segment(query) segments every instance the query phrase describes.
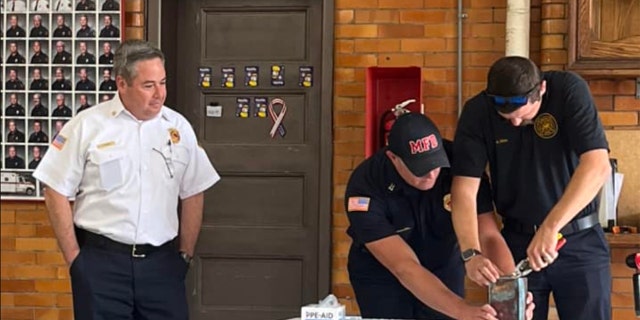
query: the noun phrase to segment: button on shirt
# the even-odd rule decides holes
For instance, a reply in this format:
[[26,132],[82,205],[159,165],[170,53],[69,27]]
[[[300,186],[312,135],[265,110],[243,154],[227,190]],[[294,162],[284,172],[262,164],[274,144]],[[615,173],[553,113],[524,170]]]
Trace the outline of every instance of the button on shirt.
[[117,94],[112,100],[104,102],[78,114],[68,122],[54,140],[34,174],[36,178],[63,195],[76,198],[73,213],[74,223],[79,227],[123,243],[160,245],[176,237],[178,233],[178,218],[177,214],[178,198],[184,199],[204,191],[217,182],[220,178],[203,149],[198,146],[196,137],[189,123],[183,116],[164,106],[159,115],[151,120],[139,121],[125,109]]

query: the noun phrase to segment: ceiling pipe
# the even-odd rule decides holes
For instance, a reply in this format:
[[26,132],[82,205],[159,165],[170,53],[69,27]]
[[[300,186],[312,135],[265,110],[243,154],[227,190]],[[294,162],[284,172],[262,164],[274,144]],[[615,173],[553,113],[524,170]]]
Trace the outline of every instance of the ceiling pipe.
[[508,0],[507,5],[506,23],[505,54],[507,56],[516,56],[529,57],[530,20],[530,0]]

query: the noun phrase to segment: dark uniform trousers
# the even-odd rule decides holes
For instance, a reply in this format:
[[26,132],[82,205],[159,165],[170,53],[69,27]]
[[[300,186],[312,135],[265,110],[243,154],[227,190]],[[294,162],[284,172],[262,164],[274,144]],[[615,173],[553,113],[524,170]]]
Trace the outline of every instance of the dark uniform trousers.
[[[533,320],[547,320],[550,294],[552,291],[559,318],[563,320],[588,319],[611,320],[611,282],[610,255],[607,241],[601,226],[597,223],[594,227],[568,234],[562,234],[568,241],[560,250],[558,257],[551,265],[539,272],[533,272],[528,277],[528,289],[533,293],[535,306]],[[505,222],[505,227],[502,232],[516,262],[526,257],[526,250],[534,234],[521,233],[509,228]]]
[[80,253],[71,265],[70,270],[75,318],[85,320],[188,320],[188,310],[186,297],[185,278],[188,266],[178,253],[173,240],[157,248],[149,245],[136,246],[136,252],[146,257],[132,257],[132,246],[120,243],[99,235],[76,228],[76,233],[80,247]]

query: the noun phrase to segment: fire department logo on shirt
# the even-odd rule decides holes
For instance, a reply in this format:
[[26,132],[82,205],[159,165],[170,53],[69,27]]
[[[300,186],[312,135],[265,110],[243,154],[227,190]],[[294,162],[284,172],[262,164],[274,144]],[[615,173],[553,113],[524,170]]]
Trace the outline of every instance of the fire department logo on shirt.
[[444,209],[450,212],[452,211],[451,204],[451,193],[447,194],[443,197],[443,205]]
[[178,130],[174,128],[170,128],[169,131],[171,142],[174,144],[176,144],[180,142],[180,135]]
[[557,133],[558,129],[558,125],[556,120],[550,113],[544,113],[536,117],[534,124],[534,130],[538,136],[544,139],[549,139],[554,137]]

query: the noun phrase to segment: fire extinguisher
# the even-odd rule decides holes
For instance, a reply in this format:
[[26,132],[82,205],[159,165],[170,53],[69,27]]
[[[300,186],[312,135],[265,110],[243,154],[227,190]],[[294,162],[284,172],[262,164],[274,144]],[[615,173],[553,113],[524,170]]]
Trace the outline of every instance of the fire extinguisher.
[[380,147],[385,147],[388,143],[388,136],[391,129],[395,121],[398,117],[402,115],[410,112],[410,110],[406,109],[406,106],[417,101],[414,99],[409,99],[395,105],[393,108],[384,112],[380,120],[379,133],[380,133],[379,140]]

